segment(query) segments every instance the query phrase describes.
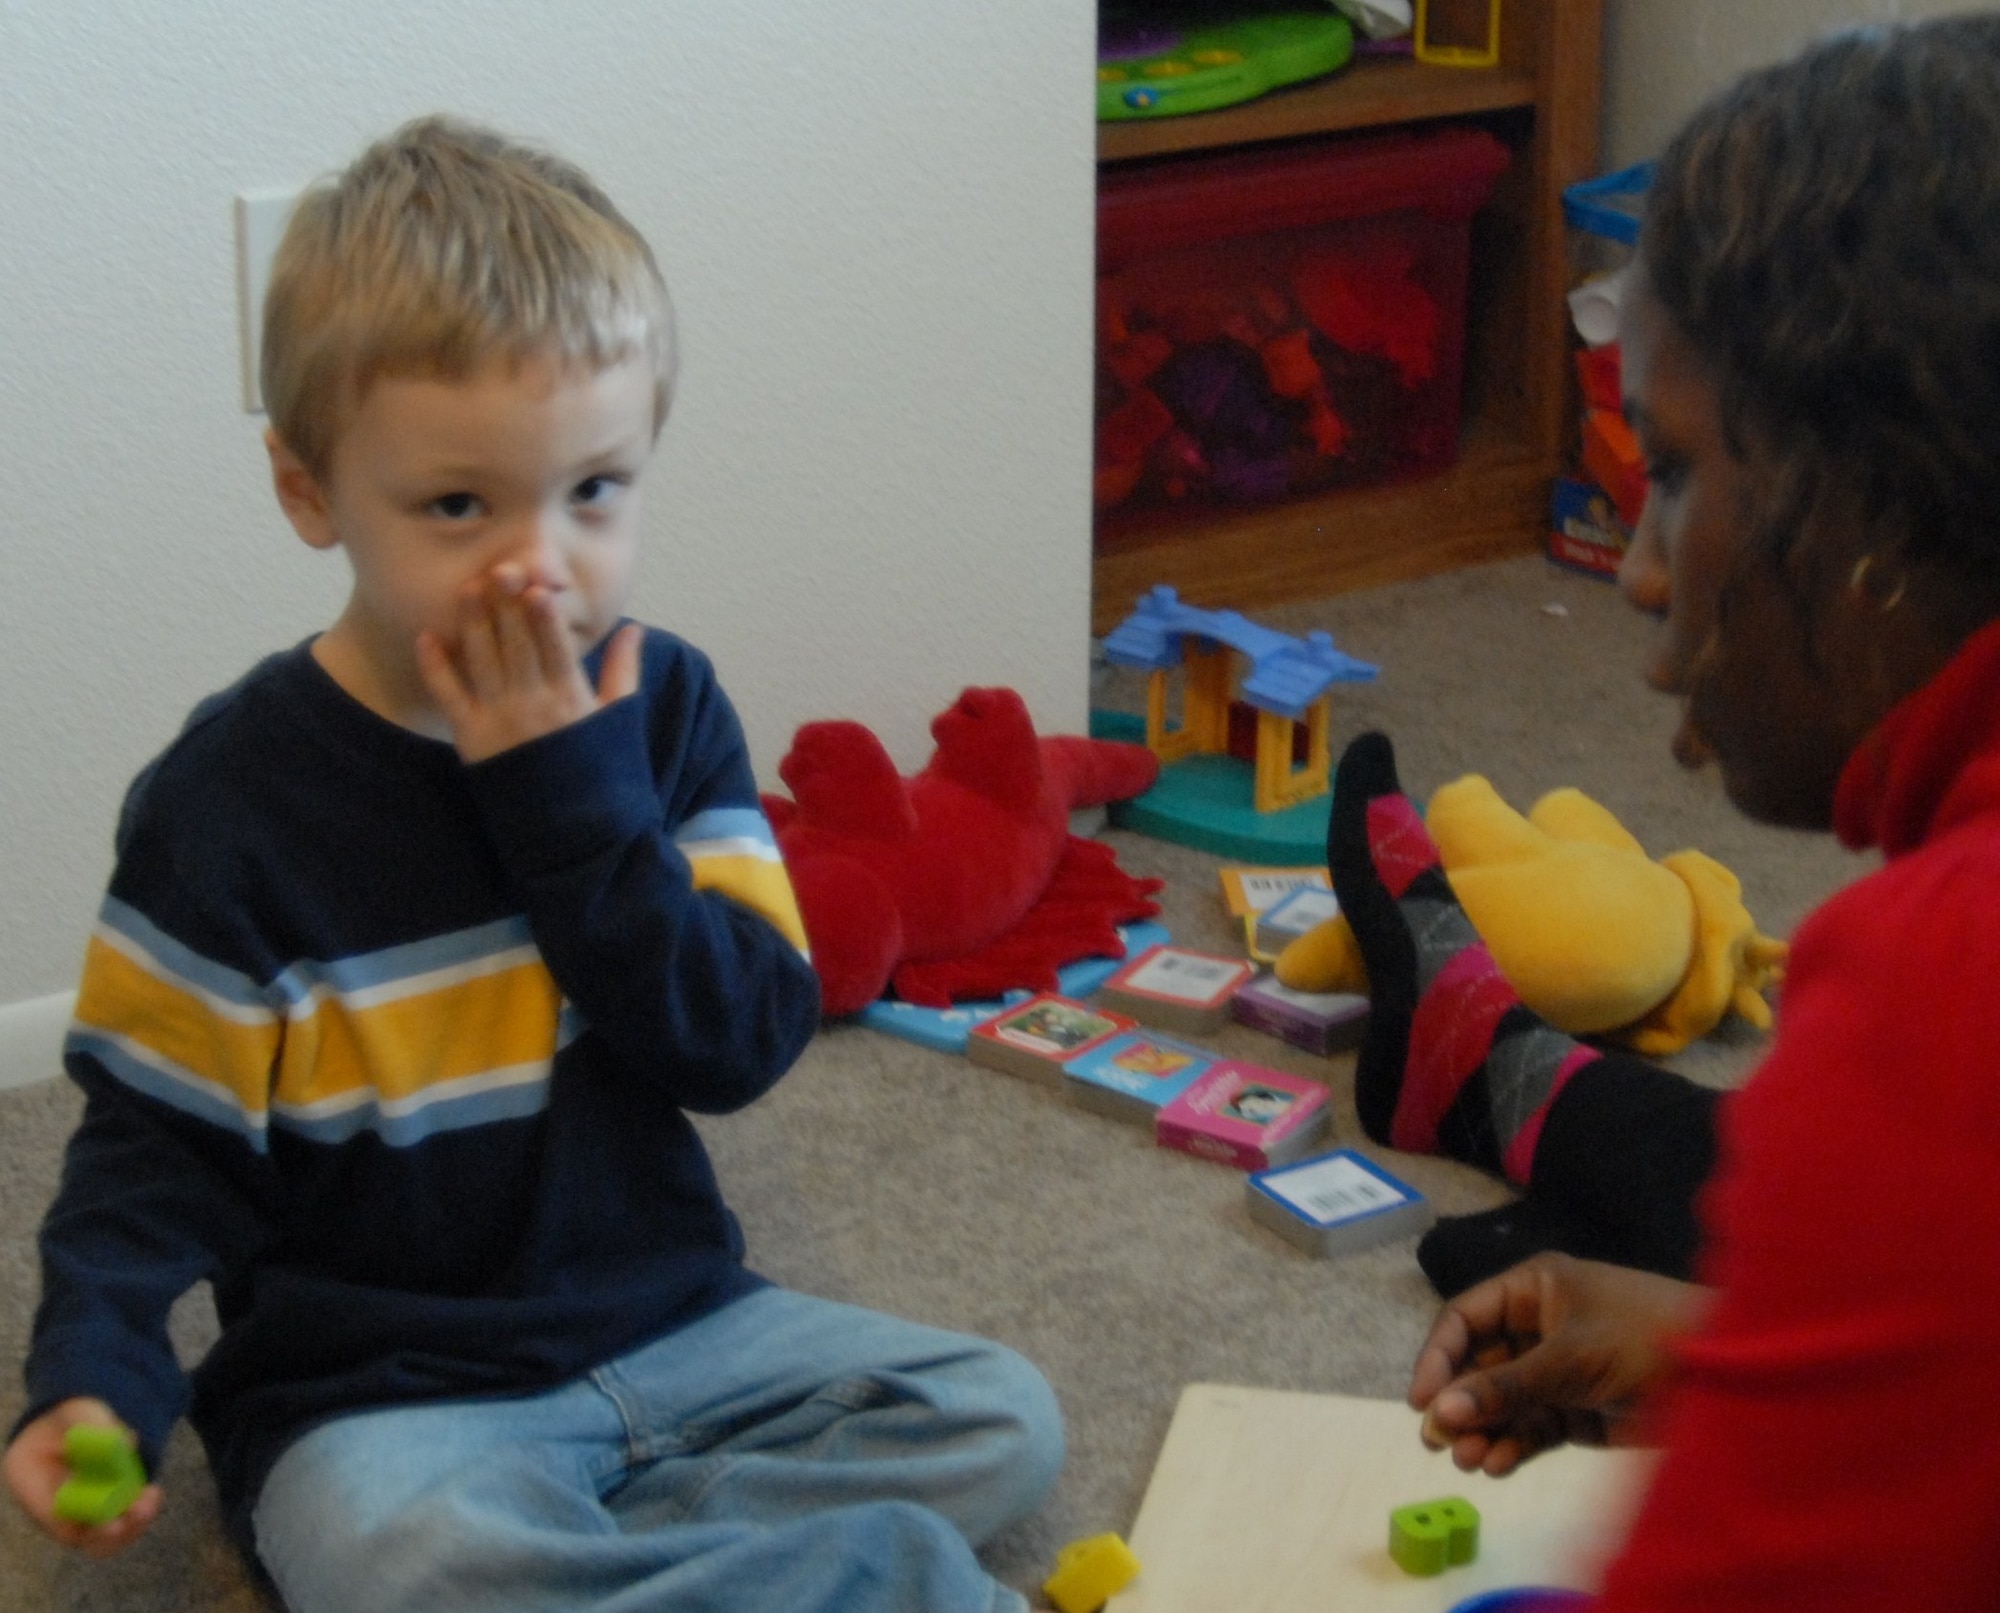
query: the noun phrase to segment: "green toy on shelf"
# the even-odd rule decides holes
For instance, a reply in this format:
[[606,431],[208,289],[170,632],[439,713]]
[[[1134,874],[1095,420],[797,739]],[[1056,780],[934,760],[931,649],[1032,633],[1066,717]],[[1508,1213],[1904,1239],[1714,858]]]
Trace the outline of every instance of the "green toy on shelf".
[[1100,122],[1150,118],[1213,110],[1248,100],[1284,86],[1328,74],[1345,65],[1353,57],[1353,30],[1346,19],[1334,13],[1295,6],[1291,10],[1250,8],[1247,14],[1229,17],[1227,7],[1187,8],[1186,25],[1155,7],[1143,10],[1111,1],[1100,9],[1097,115]]

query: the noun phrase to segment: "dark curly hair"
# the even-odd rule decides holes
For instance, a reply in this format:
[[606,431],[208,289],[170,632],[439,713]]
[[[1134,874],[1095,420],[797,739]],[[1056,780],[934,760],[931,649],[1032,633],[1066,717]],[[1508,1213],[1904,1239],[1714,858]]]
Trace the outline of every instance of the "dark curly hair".
[[[1638,254],[1649,286],[1715,379],[1734,447],[1755,436],[1787,470],[1782,500],[1795,518],[1834,488],[1859,495],[1863,518],[1912,562],[1937,564],[1988,587],[2000,582],[2000,17],[1987,15],[1856,30],[1829,38],[1786,63],[1750,74],[1700,109],[1663,154],[1652,188]],[[1787,543],[1798,521],[1782,518],[1766,529],[1773,543]]]

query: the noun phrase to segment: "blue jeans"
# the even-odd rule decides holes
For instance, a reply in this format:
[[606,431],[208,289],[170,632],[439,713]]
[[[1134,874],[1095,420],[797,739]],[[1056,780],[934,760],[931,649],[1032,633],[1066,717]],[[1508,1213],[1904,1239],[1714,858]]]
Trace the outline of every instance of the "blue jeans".
[[972,1548],[1038,1507],[1062,1463],[1060,1417],[1049,1386],[1028,1362],[1002,1346],[769,1287],[559,1388],[524,1398],[452,1401],[358,1413],[309,1431],[276,1464],[254,1509],[258,1551],[292,1613],[640,1613],[765,1613],[821,1609],[843,1613],[1012,1613],[1025,1603],[983,1571]]

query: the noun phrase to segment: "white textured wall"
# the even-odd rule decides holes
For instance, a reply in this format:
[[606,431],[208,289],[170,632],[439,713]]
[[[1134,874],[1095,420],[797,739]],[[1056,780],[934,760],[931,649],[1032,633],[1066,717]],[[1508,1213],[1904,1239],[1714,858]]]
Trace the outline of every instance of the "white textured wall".
[[278,516],[264,480],[257,420],[240,412],[230,202],[237,190],[303,182],[409,115],[450,108],[557,146],[593,171],[653,240],[678,300],[686,345],[682,388],[653,491],[654,538],[636,607],[709,647],[743,711],[765,783],[798,721],[832,714],[870,721],[907,769],[927,754],[927,719],[966,683],[1013,683],[1046,728],[1076,730],[1086,715],[1093,11],[1079,0],[544,0],[0,0],[0,994],[0,1005],[68,988],[107,868],[119,792],[199,695],[330,620],[343,596],[340,562],[304,550]]
[[1706,97],[1744,70],[1780,59],[1821,33],[1859,22],[1915,18],[1993,9],[1952,0],[1606,0],[1605,166],[1610,169],[1655,156],[1681,122]]

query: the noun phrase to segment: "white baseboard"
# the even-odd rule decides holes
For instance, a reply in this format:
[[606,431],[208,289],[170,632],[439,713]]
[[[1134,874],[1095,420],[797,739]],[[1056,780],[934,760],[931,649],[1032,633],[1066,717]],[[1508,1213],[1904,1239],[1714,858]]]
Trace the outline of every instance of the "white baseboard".
[[0,1090],[27,1085],[61,1075],[61,1049],[74,1007],[74,993],[66,992],[0,1006]]

